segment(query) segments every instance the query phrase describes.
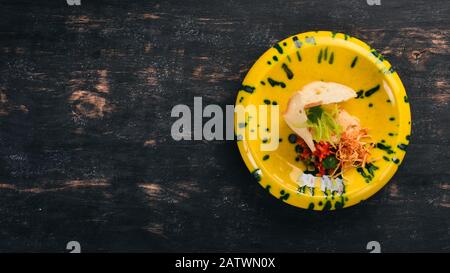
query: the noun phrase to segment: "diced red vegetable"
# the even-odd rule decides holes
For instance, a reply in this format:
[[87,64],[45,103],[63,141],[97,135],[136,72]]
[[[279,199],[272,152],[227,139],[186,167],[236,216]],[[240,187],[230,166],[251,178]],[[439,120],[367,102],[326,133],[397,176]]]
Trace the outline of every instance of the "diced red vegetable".
[[317,171],[317,176],[321,176],[325,175],[328,171],[332,171],[332,169],[326,169],[323,165],[323,160],[329,156],[335,154],[335,149],[330,143],[322,142],[315,143],[316,150],[313,152],[309,149],[305,142],[301,138],[297,138],[297,143],[303,148],[301,153],[299,155],[303,161],[312,162]]

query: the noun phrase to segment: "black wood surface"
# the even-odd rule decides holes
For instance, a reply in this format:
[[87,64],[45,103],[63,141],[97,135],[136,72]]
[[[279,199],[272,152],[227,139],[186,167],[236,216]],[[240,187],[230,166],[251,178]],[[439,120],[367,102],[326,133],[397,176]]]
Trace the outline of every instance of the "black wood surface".
[[[382,251],[450,251],[450,150],[450,96],[449,73],[450,1],[381,0],[381,6],[369,6],[365,0],[335,1],[275,1],[271,0],[245,1],[81,1],[81,6],[68,6],[65,0],[52,1],[0,1],[0,251],[66,251],[66,242],[73,240],[79,241],[83,251],[364,251],[368,241],[380,241]],[[234,142],[216,141],[175,142],[170,135],[172,106],[180,103],[192,105],[194,96],[201,96],[204,103],[233,104],[239,86],[248,69],[263,52],[277,41],[291,35],[310,30],[332,30],[360,38],[381,52],[396,68],[408,92],[413,114],[413,134],[405,161],[391,182],[371,199],[354,207],[327,213],[307,211],[288,206],[270,196],[253,180],[245,167]]]

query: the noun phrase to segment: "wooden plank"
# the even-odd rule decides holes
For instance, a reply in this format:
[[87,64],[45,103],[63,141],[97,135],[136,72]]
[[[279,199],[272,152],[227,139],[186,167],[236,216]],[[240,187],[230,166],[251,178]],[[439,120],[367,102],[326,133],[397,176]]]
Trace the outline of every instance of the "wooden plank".
[[[85,1],[78,7],[68,7],[64,1],[9,1],[0,3],[0,141],[0,251],[65,251],[65,243],[78,239],[85,251],[363,251],[368,241],[379,240],[383,251],[446,251],[450,249],[449,118],[450,2],[409,0],[382,1],[381,6],[369,6],[363,1],[262,1],[130,1]],[[382,53],[394,65],[405,85],[412,108],[413,134],[405,161],[392,181],[369,201],[349,209],[322,214],[289,207],[268,195],[252,180],[233,142],[176,142],[170,138],[170,109],[181,102],[192,106],[194,96],[202,96],[204,103],[233,104],[242,79],[255,60],[274,43],[290,35],[309,30],[330,30],[348,33],[365,41]]]

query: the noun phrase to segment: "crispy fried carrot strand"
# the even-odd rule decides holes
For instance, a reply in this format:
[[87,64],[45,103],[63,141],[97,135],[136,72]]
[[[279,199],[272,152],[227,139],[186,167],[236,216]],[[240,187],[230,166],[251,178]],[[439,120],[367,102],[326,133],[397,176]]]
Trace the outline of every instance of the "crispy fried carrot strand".
[[337,176],[342,175],[343,172],[349,168],[354,167],[365,167],[368,162],[370,162],[370,151],[373,147],[373,144],[372,144],[366,140],[370,138],[367,128],[362,128],[359,126],[354,126],[349,128],[343,133],[342,133],[340,141],[337,146],[336,157],[340,162],[340,166],[341,172],[336,175],[336,170],[333,172],[333,176]]

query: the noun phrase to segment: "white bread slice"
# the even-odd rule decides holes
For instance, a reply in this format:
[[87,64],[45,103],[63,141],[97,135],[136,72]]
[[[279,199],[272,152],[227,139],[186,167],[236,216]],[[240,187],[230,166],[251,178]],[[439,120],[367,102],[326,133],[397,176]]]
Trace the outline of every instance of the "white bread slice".
[[301,99],[305,109],[311,107],[319,105],[323,105],[342,102],[350,99],[356,97],[356,92],[351,88],[347,86],[337,83],[333,82],[329,82],[315,81],[304,86],[299,92],[301,95]]
[[305,141],[309,148],[314,152],[315,148],[313,140],[312,135],[306,127],[307,117],[304,108],[303,100],[300,92],[296,92],[290,99],[288,103],[287,109],[283,116],[285,121],[292,130]]
[[315,81],[308,84],[294,94],[290,99],[288,103],[287,109],[283,116],[288,125],[297,135],[301,137],[312,151],[315,151],[315,148],[311,132],[306,128],[307,116],[304,110],[307,108],[320,105],[342,102],[352,98],[356,97],[356,92],[351,88],[338,83],[330,82]]

